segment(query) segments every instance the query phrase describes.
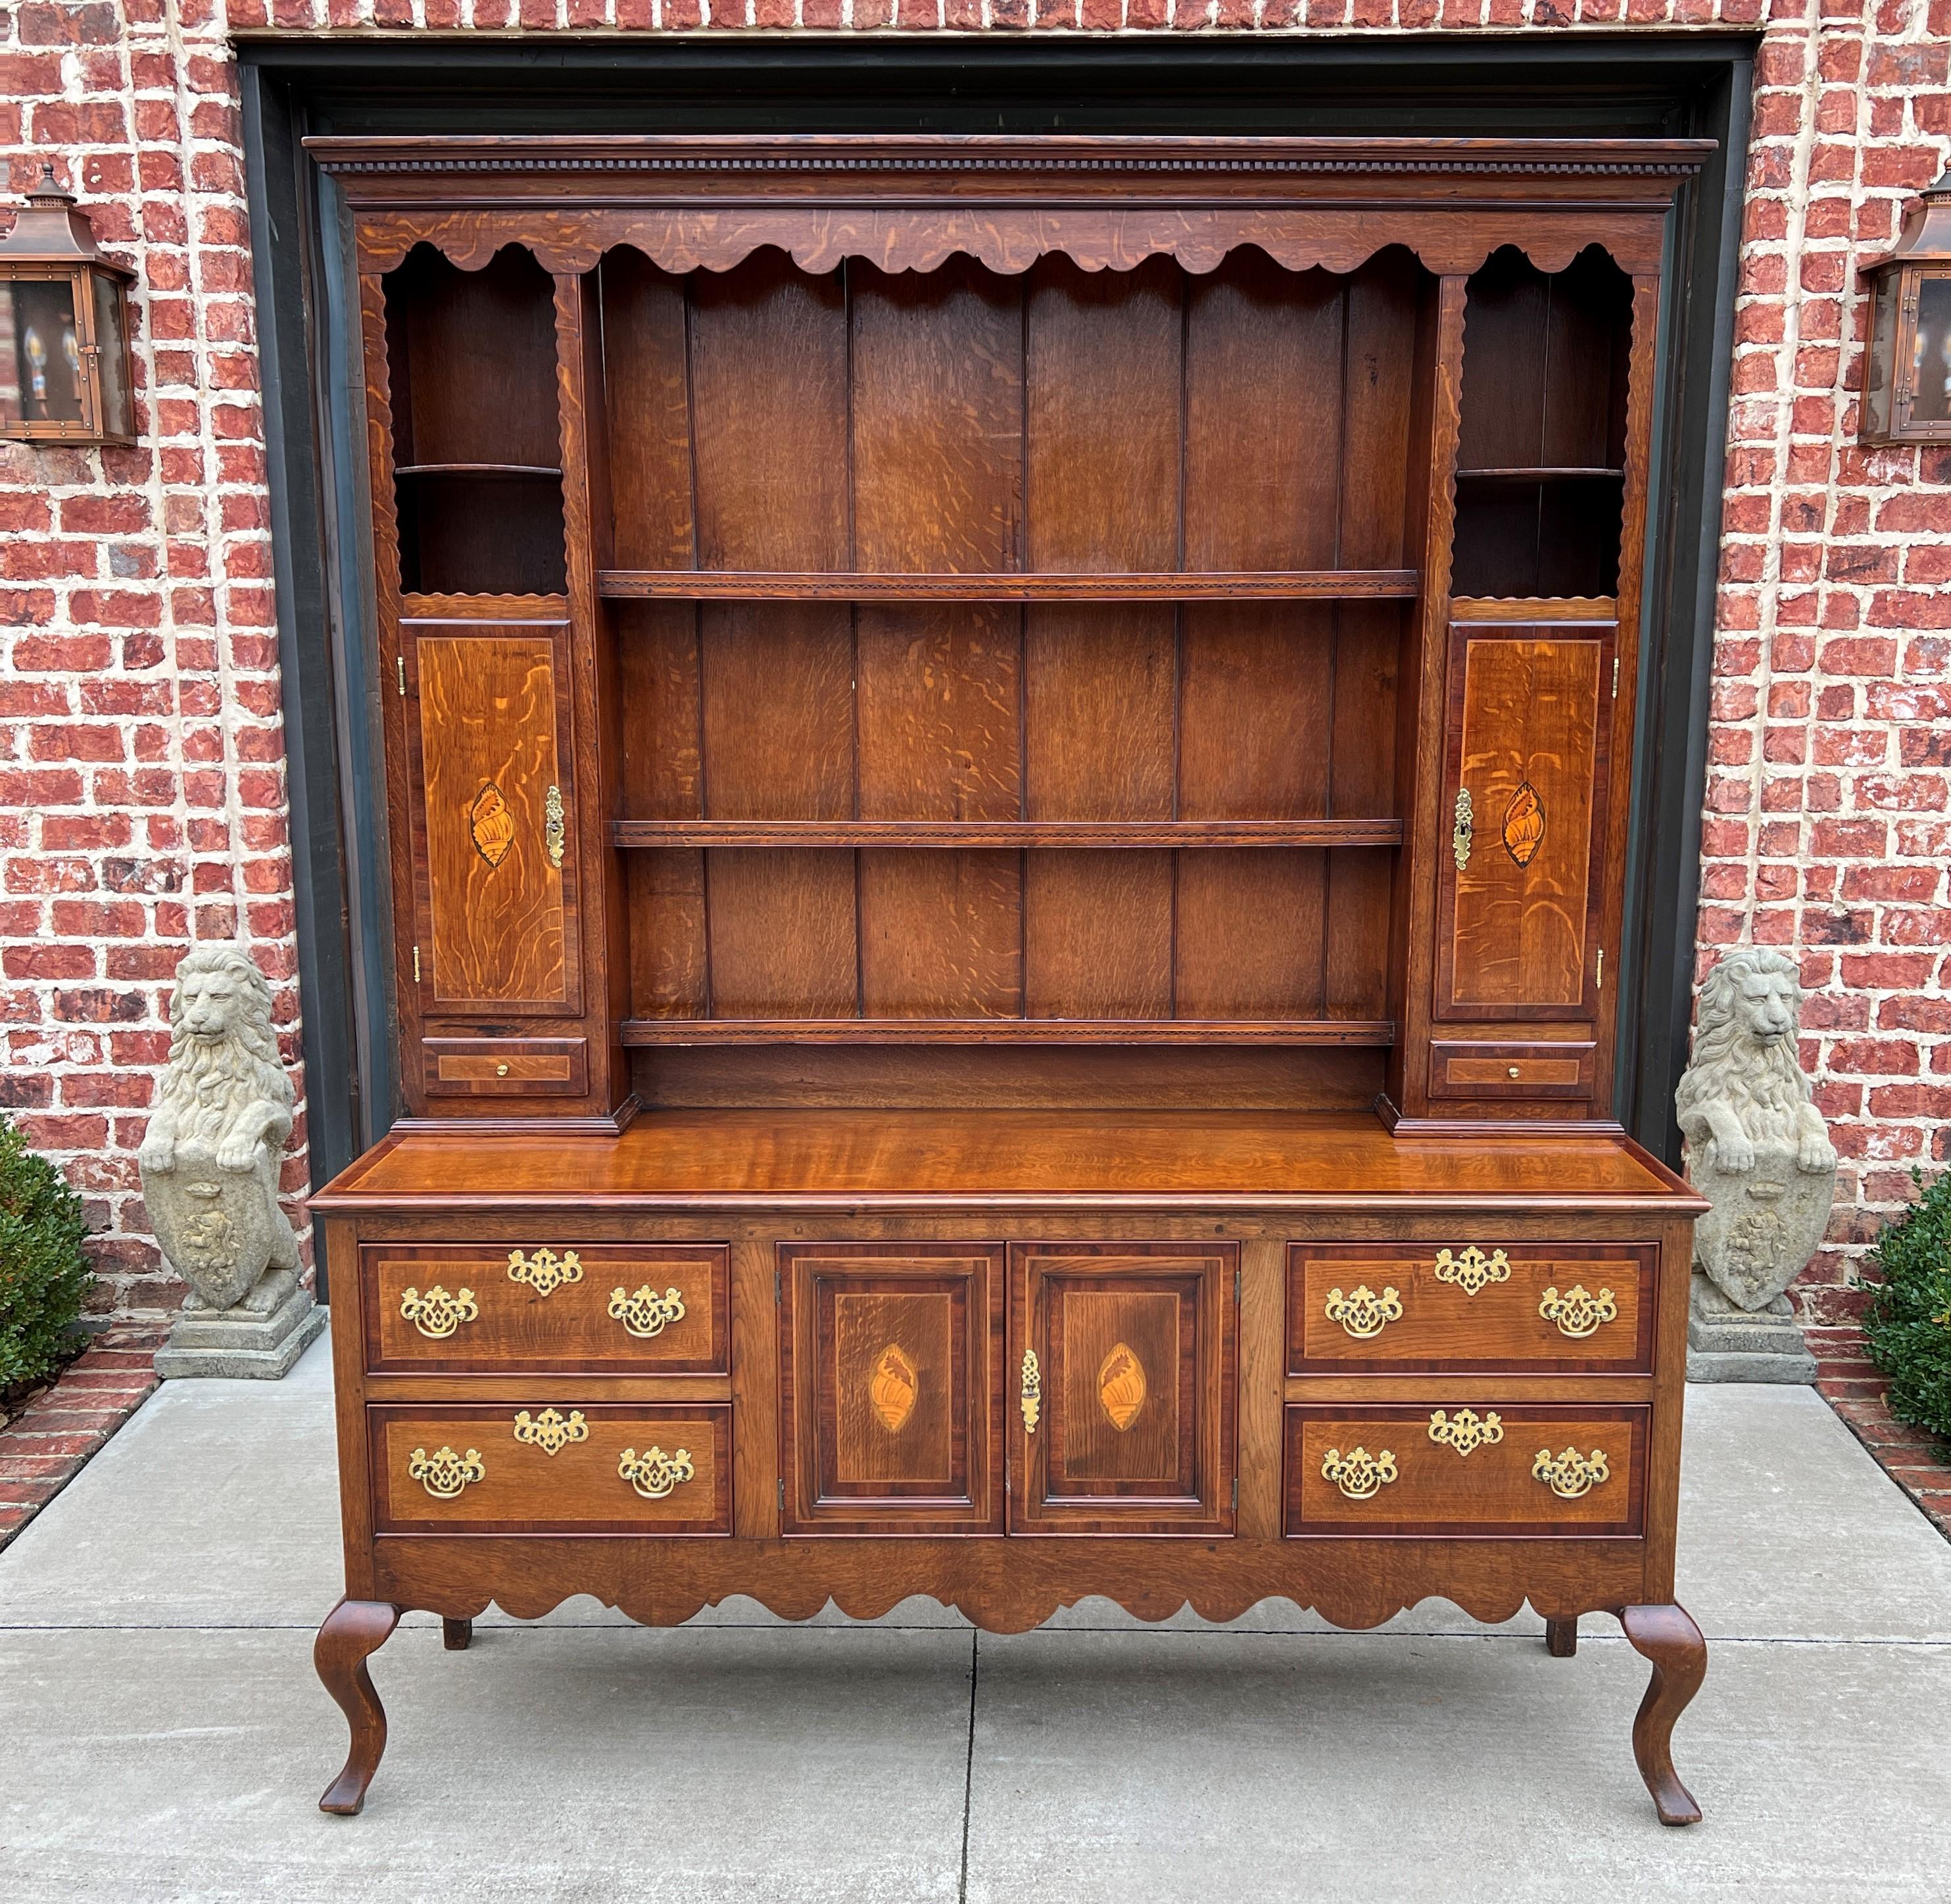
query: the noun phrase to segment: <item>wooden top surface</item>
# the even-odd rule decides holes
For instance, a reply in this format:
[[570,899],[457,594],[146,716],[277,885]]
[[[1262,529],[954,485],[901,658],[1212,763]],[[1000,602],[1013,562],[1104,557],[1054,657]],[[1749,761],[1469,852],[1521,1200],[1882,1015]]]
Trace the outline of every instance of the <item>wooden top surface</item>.
[[969,1206],[1362,1209],[1410,1200],[1437,1206],[1533,1209],[1584,1205],[1687,1213],[1707,1207],[1691,1189],[1628,1139],[1591,1135],[1395,1139],[1369,1114],[1231,1111],[885,1111],[749,1110],[647,1113],[618,1138],[418,1132],[386,1138],[310,1200],[318,1212],[537,1205],[868,1208]]

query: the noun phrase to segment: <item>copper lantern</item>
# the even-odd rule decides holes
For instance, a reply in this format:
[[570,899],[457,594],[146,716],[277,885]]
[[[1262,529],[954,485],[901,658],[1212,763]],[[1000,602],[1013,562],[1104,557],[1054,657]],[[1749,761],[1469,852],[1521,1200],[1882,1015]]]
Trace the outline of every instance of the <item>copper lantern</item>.
[[41,179],[0,248],[0,436],[43,442],[127,443],[135,441],[126,290],[134,273],[100,257],[88,220],[44,164]]
[[1870,298],[1870,329],[1860,410],[1859,437],[1865,445],[1951,442],[1951,170],[1926,190],[1906,218],[1895,248],[1889,255],[1862,270]]

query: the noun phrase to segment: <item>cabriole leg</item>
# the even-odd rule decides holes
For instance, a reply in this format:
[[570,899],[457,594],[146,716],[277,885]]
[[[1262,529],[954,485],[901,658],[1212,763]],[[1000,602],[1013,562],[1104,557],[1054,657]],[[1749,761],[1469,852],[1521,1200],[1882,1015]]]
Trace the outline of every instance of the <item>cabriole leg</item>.
[[1699,1690],[1707,1667],[1705,1638],[1690,1616],[1678,1604],[1625,1606],[1619,1614],[1625,1635],[1635,1650],[1653,1663],[1652,1678],[1634,1721],[1633,1737],[1636,1759],[1662,1824],[1680,1826],[1699,1821],[1700,1810],[1675,1772],[1670,1750],[1673,1725]]
[[443,1644],[445,1650],[451,1651],[466,1650],[470,1644],[473,1634],[473,1621],[469,1618],[442,1618]]
[[358,1812],[385,1747],[386,1717],[366,1666],[367,1658],[387,1640],[398,1621],[401,1609],[390,1603],[344,1599],[338,1603],[323,1622],[314,1645],[314,1664],[322,1683],[346,1717],[351,1734],[350,1751],[344,1768],[320,1801],[322,1811],[348,1816]]
[[1575,1656],[1578,1640],[1578,1617],[1572,1616],[1547,1618],[1546,1625],[1546,1643],[1548,1652],[1553,1657],[1567,1658]]

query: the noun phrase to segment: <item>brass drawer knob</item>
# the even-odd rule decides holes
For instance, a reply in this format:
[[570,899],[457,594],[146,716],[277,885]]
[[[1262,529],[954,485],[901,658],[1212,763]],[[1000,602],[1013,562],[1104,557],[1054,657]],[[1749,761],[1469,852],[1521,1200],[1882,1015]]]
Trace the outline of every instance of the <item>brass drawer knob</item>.
[[1453,1447],[1459,1456],[1466,1457],[1480,1446],[1496,1445],[1504,1439],[1504,1429],[1499,1414],[1492,1411],[1480,1419],[1473,1411],[1467,1408],[1459,1410],[1453,1419],[1440,1409],[1430,1416],[1428,1433],[1431,1442]]
[[453,1335],[460,1325],[477,1319],[479,1309],[471,1290],[464,1286],[451,1296],[441,1285],[435,1284],[423,1294],[411,1286],[402,1291],[399,1313],[426,1337],[442,1341]]
[[1041,1406],[1041,1378],[1039,1362],[1034,1350],[1026,1350],[1022,1361],[1020,1403],[1022,1417],[1026,1435],[1035,1434],[1040,1419]]
[[689,1451],[680,1447],[669,1455],[654,1444],[639,1456],[633,1448],[626,1448],[620,1459],[617,1472],[642,1497],[654,1500],[667,1497],[679,1486],[695,1478],[695,1465]]
[[587,1440],[589,1431],[584,1416],[579,1410],[572,1410],[566,1418],[552,1406],[532,1417],[528,1410],[519,1411],[514,1419],[513,1434],[516,1441],[540,1447],[545,1454],[553,1456],[567,1444]]
[[1337,1447],[1328,1450],[1321,1469],[1322,1477],[1335,1484],[1346,1497],[1357,1500],[1370,1499],[1398,1478],[1398,1471],[1393,1452],[1384,1448],[1372,1456],[1364,1447],[1356,1446],[1345,1457]]
[[1569,1447],[1554,1457],[1547,1447],[1539,1450],[1531,1469],[1534,1477],[1549,1487],[1555,1495],[1566,1500],[1577,1500],[1609,1478],[1609,1468],[1603,1450],[1594,1448],[1588,1456],[1581,1456],[1575,1448]]
[[1460,1287],[1468,1296],[1474,1297],[1490,1284],[1508,1281],[1511,1272],[1505,1251],[1498,1248],[1487,1254],[1473,1244],[1454,1255],[1447,1248],[1438,1250],[1432,1271],[1436,1280]]
[[477,1450],[470,1447],[464,1456],[457,1455],[451,1446],[442,1446],[430,1457],[423,1447],[413,1450],[407,1469],[410,1479],[420,1481],[430,1497],[441,1500],[457,1499],[467,1486],[485,1479],[485,1469]]
[[1580,1285],[1576,1284],[1562,1294],[1555,1287],[1545,1289],[1537,1310],[1541,1318],[1554,1323],[1563,1336],[1577,1340],[1592,1335],[1603,1325],[1616,1319],[1619,1311],[1612,1290],[1603,1287],[1595,1297]]
[[1325,1304],[1325,1313],[1328,1320],[1339,1323],[1350,1336],[1359,1340],[1376,1337],[1388,1323],[1400,1319],[1404,1312],[1397,1290],[1387,1285],[1378,1297],[1363,1284],[1346,1295],[1338,1287],[1329,1290]]
[[682,1320],[687,1313],[679,1289],[671,1286],[660,1297],[647,1284],[630,1295],[620,1286],[613,1290],[607,1308],[608,1316],[620,1321],[627,1334],[641,1339],[659,1335],[668,1324]]
[[508,1260],[508,1278],[529,1285],[538,1297],[546,1298],[560,1286],[581,1281],[584,1273],[576,1250],[567,1250],[559,1257],[553,1250],[545,1247],[528,1255],[518,1250],[510,1252]]

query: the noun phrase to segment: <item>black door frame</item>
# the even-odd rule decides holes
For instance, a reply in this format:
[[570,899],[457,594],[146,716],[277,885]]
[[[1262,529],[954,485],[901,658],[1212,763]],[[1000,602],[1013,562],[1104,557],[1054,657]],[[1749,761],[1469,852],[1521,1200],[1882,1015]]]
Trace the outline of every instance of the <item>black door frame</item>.
[[1650,537],[1619,1019],[1619,1099],[1625,1127],[1656,1153],[1678,1160],[1672,1093],[1684,1064],[1690,1011],[1725,428],[1756,34],[1625,35],[1608,33],[1491,42],[1452,33],[1375,41],[1255,36],[1153,39],[832,37],[336,40],[240,37],[244,129],[271,495],[312,1173],[316,1186],[384,1133],[395,1114],[391,973],[364,455],[345,217],[334,187],[303,155],[305,133],[698,130],[1017,130],[1713,137],[1719,151],[1681,195],[1671,223],[1653,458],[1659,513]]

